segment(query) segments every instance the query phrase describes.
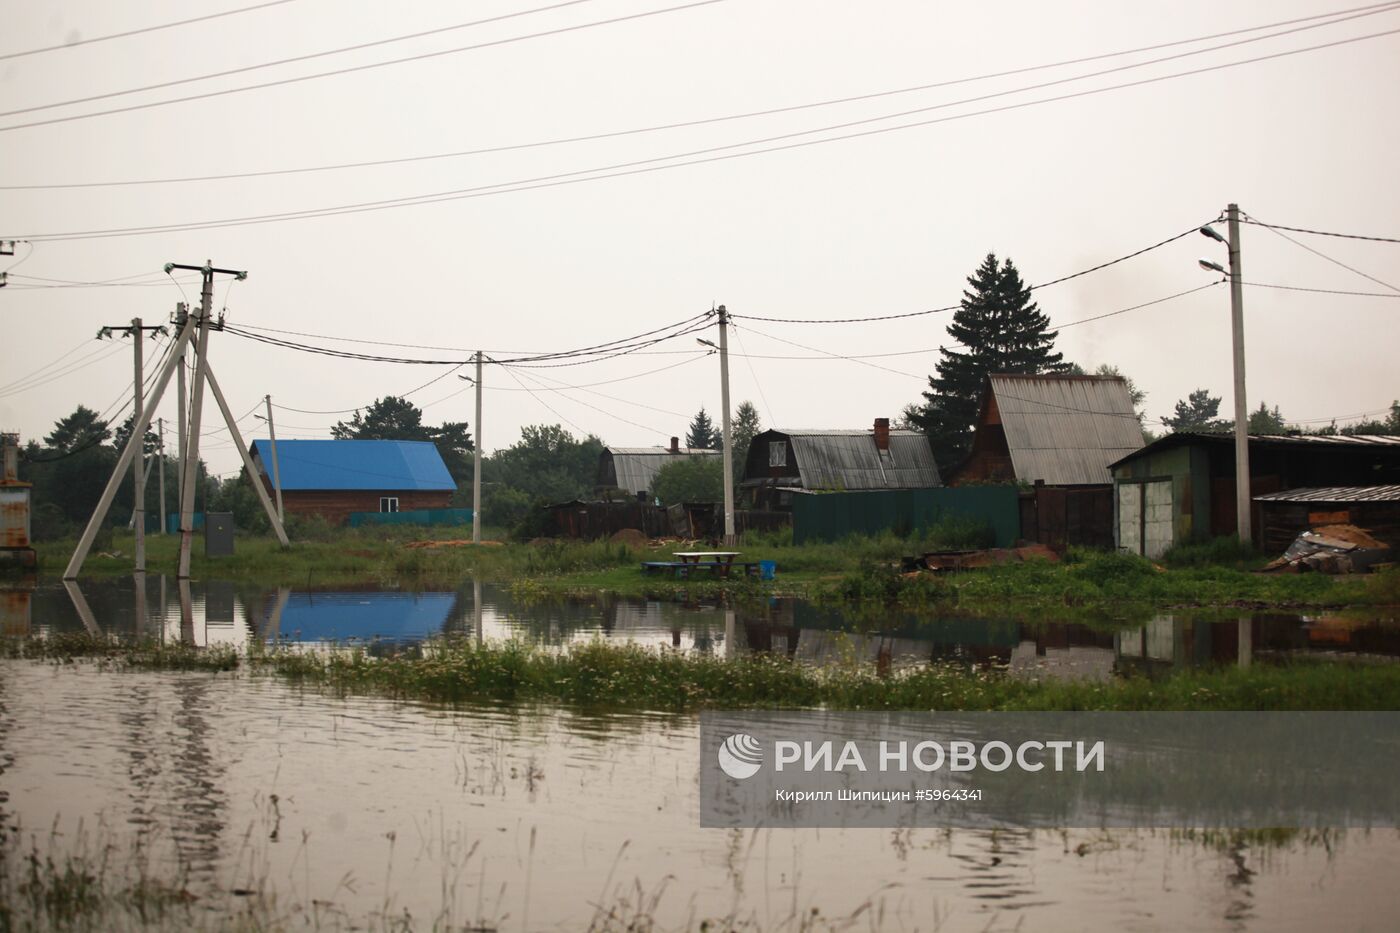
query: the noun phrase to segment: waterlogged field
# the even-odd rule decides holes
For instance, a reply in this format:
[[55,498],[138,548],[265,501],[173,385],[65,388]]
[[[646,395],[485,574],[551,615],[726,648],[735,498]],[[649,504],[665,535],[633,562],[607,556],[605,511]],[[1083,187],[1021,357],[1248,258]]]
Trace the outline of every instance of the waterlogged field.
[[501,584],[401,587],[202,581],[184,586],[153,576],[138,586],[128,578],[10,587],[0,600],[0,817],[0,929],[367,929],[542,930],[837,929],[975,930],[1388,929],[1399,906],[1391,880],[1400,869],[1400,835],[1394,831],[722,830],[699,828],[699,710],[728,708],[935,709],[1400,709],[1400,629],[1391,610],[1285,612],[1251,609],[1209,613],[1145,606],[1093,613],[972,613],[904,606],[857,614],[826,603],[768,597],[653,601],[604,595],[544,601]]
[[453,709],[367,697],[335,698],[243,673],[101,671],[91,662],[53,664],[0,660],[2,806],[7,824],[1,907],[12,929],[448,929],[499,930],[653,929],[726,929],[1083,930],[1388,929],[1397,906],[1392,881],[1400,870],[1400,835],[1392,830],[1325,832],[714,830],[698,829],[697,720],[691,715],[601,712],[554,706],[476,706]]

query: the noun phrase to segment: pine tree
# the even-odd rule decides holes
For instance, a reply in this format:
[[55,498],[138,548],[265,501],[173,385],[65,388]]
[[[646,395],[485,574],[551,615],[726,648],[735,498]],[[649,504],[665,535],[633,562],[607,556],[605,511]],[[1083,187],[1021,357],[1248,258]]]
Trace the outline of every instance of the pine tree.
[[1174,416],[1162,418],[1163,424],[1174,432],[1193,432],[1216,433],[1233,429],[1233,422],[1225,422],[1217,418],[1221,401],[1220,397],[1210,395],[1207,389],[1199,388],[1189,394],[1188,398],[1177,402],[1174,407]]
[[709,449],[716,449],[720,446],[721,440],[720,434],[715,428],[703,405],[690,424],[685,440],[686,446],[690,448]]
[[1012,373],[1022,374],[1055,373],[1065,370],[1062,354],[1052,350],[1057,333],[1049,330],[1049,318],[1039,310],[1010,258],[1000,263],[991,252],[968,281],[969,286],[947,332],[964,350],[941,349],[942,358],[937,365],[937,375],[929,377],[929,391],[922,393],[926,403],[915,421],[928,435],[939,465],[952,466],[969,451],[985,377],[991,374]]

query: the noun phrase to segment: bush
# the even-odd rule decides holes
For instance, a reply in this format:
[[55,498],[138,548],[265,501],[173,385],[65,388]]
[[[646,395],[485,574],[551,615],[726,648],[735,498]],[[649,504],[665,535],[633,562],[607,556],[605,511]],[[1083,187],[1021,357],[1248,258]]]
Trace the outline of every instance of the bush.
[[1070,565],[1069,573],[1072,578],[1091,583],[1101,588],[1112,583],[1126,583],[1150,577],[1156,572],[1151,562],[1139,555],[1071,548],[1066,556],[1065,563]]

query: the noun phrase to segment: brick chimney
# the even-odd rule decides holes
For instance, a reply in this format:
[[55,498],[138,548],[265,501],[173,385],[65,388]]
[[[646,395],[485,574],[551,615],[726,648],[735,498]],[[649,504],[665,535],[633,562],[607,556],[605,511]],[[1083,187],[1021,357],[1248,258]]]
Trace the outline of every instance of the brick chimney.
[[679,438],[673,435],[670,439],[670,454],[680,454],[679,443]]
[[885,451],[889,451],[890,427],[890,423],[888,418],[876,418],[874,421],[874,436],[875,444],[878,450]]

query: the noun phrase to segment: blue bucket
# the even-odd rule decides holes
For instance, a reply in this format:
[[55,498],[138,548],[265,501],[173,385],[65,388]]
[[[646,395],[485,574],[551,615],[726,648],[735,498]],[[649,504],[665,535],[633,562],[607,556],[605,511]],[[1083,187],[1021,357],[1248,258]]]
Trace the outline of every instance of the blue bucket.
[[775,579],[776,573],[776,561],[764,560],[759,562],[760,570],[760,580],[771,580]]

